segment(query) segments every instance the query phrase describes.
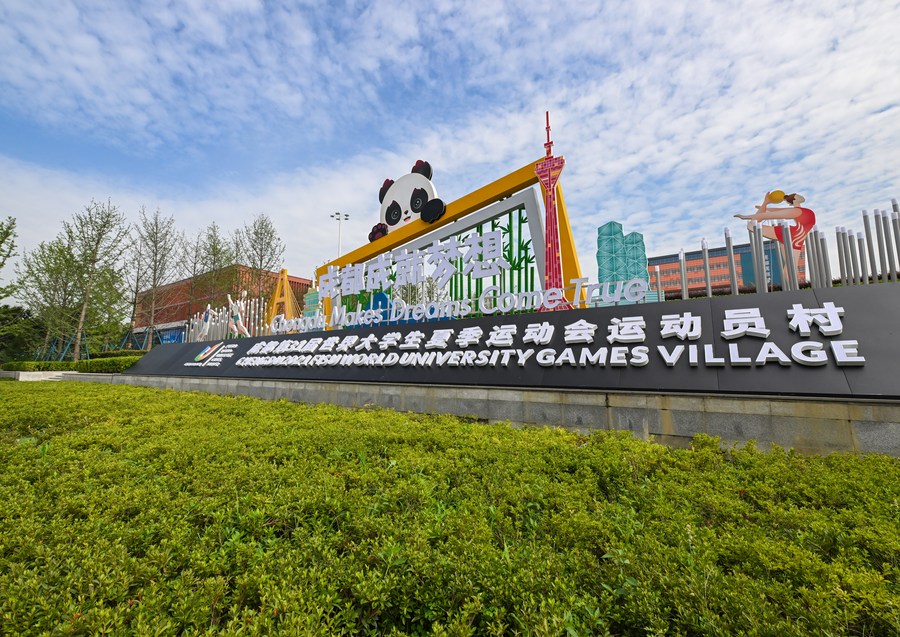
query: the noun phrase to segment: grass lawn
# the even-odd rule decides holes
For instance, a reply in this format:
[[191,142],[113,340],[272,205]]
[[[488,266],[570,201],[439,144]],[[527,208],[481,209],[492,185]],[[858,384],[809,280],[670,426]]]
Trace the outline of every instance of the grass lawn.
[[691,450],[675,450],[604,431],[587,438],[560,430],[479,424],[448,417],[294,404],[97,383],[0,383],[0,634],[149,634],[726,635],[899,635],[900,627],[900,460],[878,455],[806,457],[784,451],[720,450],[716,440],[698,436]]

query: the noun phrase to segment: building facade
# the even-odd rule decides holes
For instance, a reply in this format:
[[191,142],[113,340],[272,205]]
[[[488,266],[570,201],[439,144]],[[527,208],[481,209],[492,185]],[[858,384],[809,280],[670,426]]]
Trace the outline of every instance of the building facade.
[[[643,235],[637,232],[624,233],[622,225],[614,220],[598,227],[597,249],[596,256],[598,267],[598,283],[612,283],[640,278],[649,284],[648,265]],[[645,298],[647,302],[658,301],[656,288],[649,290]],[[606,303],[598,302],[599,306]]]
[[[673,296],[681,294],[681,271],[678,253],[648,258],[648,269],[651,287]],[[730,291],[731,283],[727,251],[724,247],[708,248],[711,286],[714,291]],[[739,288],[756,287],[750,243],[733,246]],[[685,253],[688,288],[689,292],[694,291],[705,290],[706,282],[702,249]],[[780,249],[780,245],[773,241],[764,241],[767,278],[770,285],[782,287],[782,273],[779,268],[776,250]],[[801,251],[798,267],[798,279],[802,286],[806,281],[805,251]]]
[[[133,342],[141,343],[153,315],[157,341],[162,343],[183,341],[185,328],[190,318],[210,305],[214,307],[224,306],[227,302],[227,294],[237,294],[246,289],[251,296],[258,295],[267,301],[279,277],[277,272],[264,272],[261,277],[258,272],[242,265],[235,265],[216,273],[208,273],[174,282],[156,289],[155,309],[151,310],[154,304],[149,291],[140,292],[136,299],[132,324]],[[302,300],[312,285],[312,280],[288,275],[288,282],[295,297],[302,306]]]

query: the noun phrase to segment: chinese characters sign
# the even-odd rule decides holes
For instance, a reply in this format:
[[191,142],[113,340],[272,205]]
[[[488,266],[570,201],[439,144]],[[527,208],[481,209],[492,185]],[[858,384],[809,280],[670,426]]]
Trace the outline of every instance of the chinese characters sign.
[[585,309],[545,314],[494,315],[462,320],[438,320],[406,325],[372,325],[361,329],[322,331],[239,340],[232,356],[214,370],[187,365],[198,354],[189,346],[179,355],[153,351],[129,372],[283,379],[588,389],[824,395],[900,396],[900,381],[894,371],[900,356],[900,338],[894,317],[900,315],[900,297],[871,295],[865,288],[833,289]]
[[[503,257],[502,233],[498,230],[481,234],[473,233],[462,242],[452,237],[442,242],[436,241],[430,246],[421,251],[399,250],[392,253],[383,253],[368,263],[354,264],[343,267],[329,266],[326,273],[321,276],[319,282],[320,295],[329,297],[352,296],[365,291],[388,291],[393,285],[420,284],[428,278],[434,279],[438,287],[443,288],[454,275],[459,273],[481,279],[495,276],[512,267]],[[462,271],[457,266],[460,259],[462,264]],[[391,281],[392,268],[396,279]],[[426,276],[426,265],[431,273]]]

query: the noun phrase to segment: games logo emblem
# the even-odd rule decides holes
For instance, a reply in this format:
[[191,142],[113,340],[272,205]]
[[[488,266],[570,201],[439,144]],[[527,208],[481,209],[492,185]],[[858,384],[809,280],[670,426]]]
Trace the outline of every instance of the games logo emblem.
[[194,357],[193,361],[185,362],[183,366],[190,367],[219,367],[222,361],[233,357],[238,345],[234,344],[225,345],[221,340],[220,342],[207,346],[198,354]]

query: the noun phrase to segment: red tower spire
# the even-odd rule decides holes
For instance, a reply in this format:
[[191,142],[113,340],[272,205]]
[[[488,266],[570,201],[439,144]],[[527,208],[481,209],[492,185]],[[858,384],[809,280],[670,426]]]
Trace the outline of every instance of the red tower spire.
[[[546,152],[546,157],[535,165],[535,172],[545,191],[545,211],[546,215],[545,228],[545,263],[544,290],[564,288],[562,272],[560,241],[556,197],[556,186],[565,163],[564,157],[553,157],[552,152],[553,143],[550,134],[549,111],[546,111],[546,126],[547,140],[544,145]],[[564,298],[555,308],[549,308],[542,304],[540,311],[545,311],[573,309],[572,305]]]

